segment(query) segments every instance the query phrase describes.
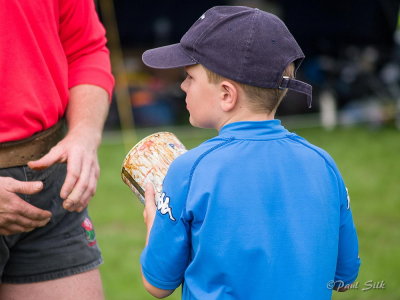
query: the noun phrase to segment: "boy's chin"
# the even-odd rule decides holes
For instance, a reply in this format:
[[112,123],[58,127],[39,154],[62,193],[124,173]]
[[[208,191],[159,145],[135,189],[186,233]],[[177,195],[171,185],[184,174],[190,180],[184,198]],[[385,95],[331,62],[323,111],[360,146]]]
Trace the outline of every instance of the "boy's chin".
[[193,118],[189,118],[189,122],[193,127],[202,128],[204,128],[200,126],[193,120],[191,119]]
[[195,120],[190,116],[189,119],[189,123],[194,127],[206,129],[208,129],[215,128],[213,126],[207,123],[202,123]]
[[189,117],[189,122],[193,127],[197,127],[202,128],[198,125],[198,121],[197,123],[196,120],[195,121],[191,115]]

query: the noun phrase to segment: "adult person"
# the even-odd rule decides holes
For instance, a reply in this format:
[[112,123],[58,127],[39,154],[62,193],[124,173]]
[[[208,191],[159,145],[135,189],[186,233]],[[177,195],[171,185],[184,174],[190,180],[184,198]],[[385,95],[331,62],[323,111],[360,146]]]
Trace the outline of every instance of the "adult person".
[[[47,0],[37,1],[1,0],[0,21],[0,105],[0,299],[103,299],[102,284],[97,266],[103,261],[86,208],[95,191],[99,172],[97,153],[103,127],[108,111],[114,81],[110,68],[109,52],[106,46],[105,31],[99,20],[92,0]],[[69,130],[64,133],[64,119]]]

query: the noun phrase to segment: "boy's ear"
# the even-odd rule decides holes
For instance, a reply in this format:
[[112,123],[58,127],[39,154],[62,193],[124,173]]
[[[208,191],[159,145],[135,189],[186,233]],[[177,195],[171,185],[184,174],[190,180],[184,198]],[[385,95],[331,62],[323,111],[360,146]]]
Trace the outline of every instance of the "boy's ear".
[[220,84],[221,90],[220,105],[222,110],[226,112],[230,111],[235,108],[236,105],[238,101],[238,89],[236,85],[229,81],[223,80]]

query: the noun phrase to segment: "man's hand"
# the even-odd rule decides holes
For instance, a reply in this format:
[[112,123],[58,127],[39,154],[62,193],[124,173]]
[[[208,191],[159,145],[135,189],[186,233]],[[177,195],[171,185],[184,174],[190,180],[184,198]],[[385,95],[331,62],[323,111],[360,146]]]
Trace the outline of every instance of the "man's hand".
[[70,89],[70,97],[67,109],[66,116],[69,131],[65,138],[50,150],[50,152],[38,160],[29,162],[28,166],[33,169],[39,169],[46,168],[57,162],[67,162],[67,173],[66,178],[61,190],[60,195],[64,199],[63,206],[66,210],[80,212],[86,207],[96,191],[98,177],[100,172],[97,154],[97,148],[100,146],[103,127],[107,115],[109,104],[109,96],[105,90],[100,87],[92,85],[79,85]]
[[29,162],[28,166],[33,169],[41,169],[46,168],[56,163],[67,162],[67,173],[66,178],[60,193],[61,198],[65,199],[62,206],[67,210],[80,212],[88,205],[89,201],[95,193],[100,170],[97,155],[97,149],[98,143],[92,140],[90,135],[86,136],[69,132],[66,137],[50,150],[50,152],[38,160]]
[[150,232],[154,222],[156,212],[155,197],[155,193],[153,185],[149,182],[146,186],[145,191],[145,207],[143,212],[144,222],[145,223],[147,228],[147,232],[146,245],[147,245]]
[[52,215],[49,211],[43,210],[33,206],[26,202],[16,195],[16,193],[27,194],[34,194],[40,192],[43,188],[43,183],[39,181],[27,182],[19,181],[9,177],[0,177],[0,235],[9,235],[23,232],[27,232],[39,227],[45,226],[49,221]]

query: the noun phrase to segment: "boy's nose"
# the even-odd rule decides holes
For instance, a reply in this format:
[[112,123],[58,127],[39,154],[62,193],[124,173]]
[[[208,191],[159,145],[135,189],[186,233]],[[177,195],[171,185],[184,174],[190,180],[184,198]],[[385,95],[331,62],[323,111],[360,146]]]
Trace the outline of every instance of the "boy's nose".
[[181,89],[185,92],[186,92],[185,87],[186,89],[186,83],[185,85],[186,81],[186,80],[187,79],[183,80],[180,86]]

